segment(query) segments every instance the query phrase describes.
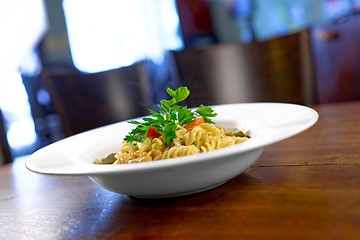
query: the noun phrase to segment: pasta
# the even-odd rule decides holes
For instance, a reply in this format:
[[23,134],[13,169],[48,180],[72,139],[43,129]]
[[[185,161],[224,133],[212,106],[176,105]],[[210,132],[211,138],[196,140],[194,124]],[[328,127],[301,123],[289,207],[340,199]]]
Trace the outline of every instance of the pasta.
[[142,162],[146,162],[192,155],[204,152],[212,151],[223,148],[246,141],[250,138],[248,135],[236,129],[229,129],[225,130],[223,126],[216,124],[210,119],[218,115],[212,108],[201,104],[196,110],[192,110],[185,106],[177,105],[186,99],[191,92],[185,87],[180,87],[175,90],[167,87],[167,92],[172,99],[167,100],[164,99],[158,104],[159,112],[149,109],[150,116],[143,117],[142,121],[134,120],[127,121],[137,126],[125,136],[121,149],[118,153],[111,154],[104,158],[95,160],[94,164],[124,164]]
[[167,146],[165,143],[165,136],[163,134],[155,138],[146,137],[144,141],[140,142],[135,141],[131,142],[124,141],[120,150],[115,156],[116,160],[113,164],[122,164],[153,161],[192,155],[204,152],[207,152],[223,148],[246,141],[250,138],[244,134],[241,136],[236,136],[232,129],[226,131],[222,125],[216,125],[207,123],[203,123],[190,130],[190,131],[183,127],[178,125],[175,133],[176,137],[173,139],[171,144]]

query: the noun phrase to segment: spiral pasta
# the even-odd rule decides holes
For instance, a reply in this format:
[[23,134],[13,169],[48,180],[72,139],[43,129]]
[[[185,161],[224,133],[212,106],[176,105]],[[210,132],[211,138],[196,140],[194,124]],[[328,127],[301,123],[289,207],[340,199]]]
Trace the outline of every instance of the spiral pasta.
[[152,138],[146,137],[144,141],[140,142],[135,141],[131,142],[124,141],[120,150],[115,156],[116,160],[113,164],[121,164],[152,161],[187,156],[197,154],[199,153],[212,151],[223,148],[246,141],[250,138],[244,134],[238,137],[234,132],[233,129],[225,130],[222,125],[215,125],[207,123],[203,123],[193,128],[191,131],[181,126],[177,126],[177,129],[175,133],[176,137],[172,141],[170,145],[165,145],[165,136],[163,134],[158,137]]

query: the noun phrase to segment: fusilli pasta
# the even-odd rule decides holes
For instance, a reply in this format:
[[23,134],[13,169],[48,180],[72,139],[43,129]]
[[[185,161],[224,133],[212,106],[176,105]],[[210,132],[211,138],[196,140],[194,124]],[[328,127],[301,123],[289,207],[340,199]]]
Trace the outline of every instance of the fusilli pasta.
[[175,133],[177,137],[172,140],[172,144],[168,145],[165,144],[165,138],[164,134],[160,135],[159,137],[153,138],[146,137],[144,141],[140,142],[135,141],[131,142],[124,141],[120,150],[115,156],[116,160],[113,164],[120,164],[152,161],[185,156],[211,151],[223,148],[246,141],[249,137],[245,135],[243,136],[238,136],[234,135],[232,130],[225,130],[222,125],[215,125],[207,123],[202,123],[189,131],[185,128],[178,125]]

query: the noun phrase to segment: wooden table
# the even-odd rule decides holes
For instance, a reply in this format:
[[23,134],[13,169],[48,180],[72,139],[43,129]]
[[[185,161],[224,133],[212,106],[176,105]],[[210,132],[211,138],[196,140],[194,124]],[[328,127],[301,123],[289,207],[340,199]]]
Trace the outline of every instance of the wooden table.
[[48,176],[32,173],[25,168],[23,160],[0,168],[0,239],[109,239],[119,237],[123,239],[171,239],[175,238],[188,239],[334,239],[360,239],[360,102],[324,105],[315,107],[321,116],[318,123],[310,129],[292,138],[270,146],[265,151],[257,163],[243,174],[212,190],[194,195],[176,198],[152,200],[135,199],[107,191],[97,186],[86,177],[68,177]]

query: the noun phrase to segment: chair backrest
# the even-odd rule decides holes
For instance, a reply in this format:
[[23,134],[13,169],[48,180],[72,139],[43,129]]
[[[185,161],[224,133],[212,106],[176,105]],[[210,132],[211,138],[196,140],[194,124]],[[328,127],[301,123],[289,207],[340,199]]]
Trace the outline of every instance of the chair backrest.
[[13,160],[10,148],[7,138],[6,133],[4,120],[3,115],[1,109],[0,110],[0,165],[9,163]]
[[68,136],[101,126],[136,117],[146,114],[146,106],[149,106],[148,89],[148,84],[145,82],[147,78],[143,77],[145,73],[144,63],[137,63],[131,66],[92,74],[86,74],[74,71],[63,71],[60,73],[56,73],[44,70],[42,75],[44,83],[48,90],[52,100],[53,107],[58,114],[62,122],[65,135]]
[[188,105],[195,106],[201,103],[209,105],[216,104],[247,102],[257,102],[268,101],[298,103],[305,103],[304,94],[303,78],[301,67],[301,49],[299,35],[298,33],[283,37],[261,42],[256,42],[248,44],[234,43],[220,44],[198,49],[188,49],[173,53],[180,79],[184,85],[188,86],[191,92]]

